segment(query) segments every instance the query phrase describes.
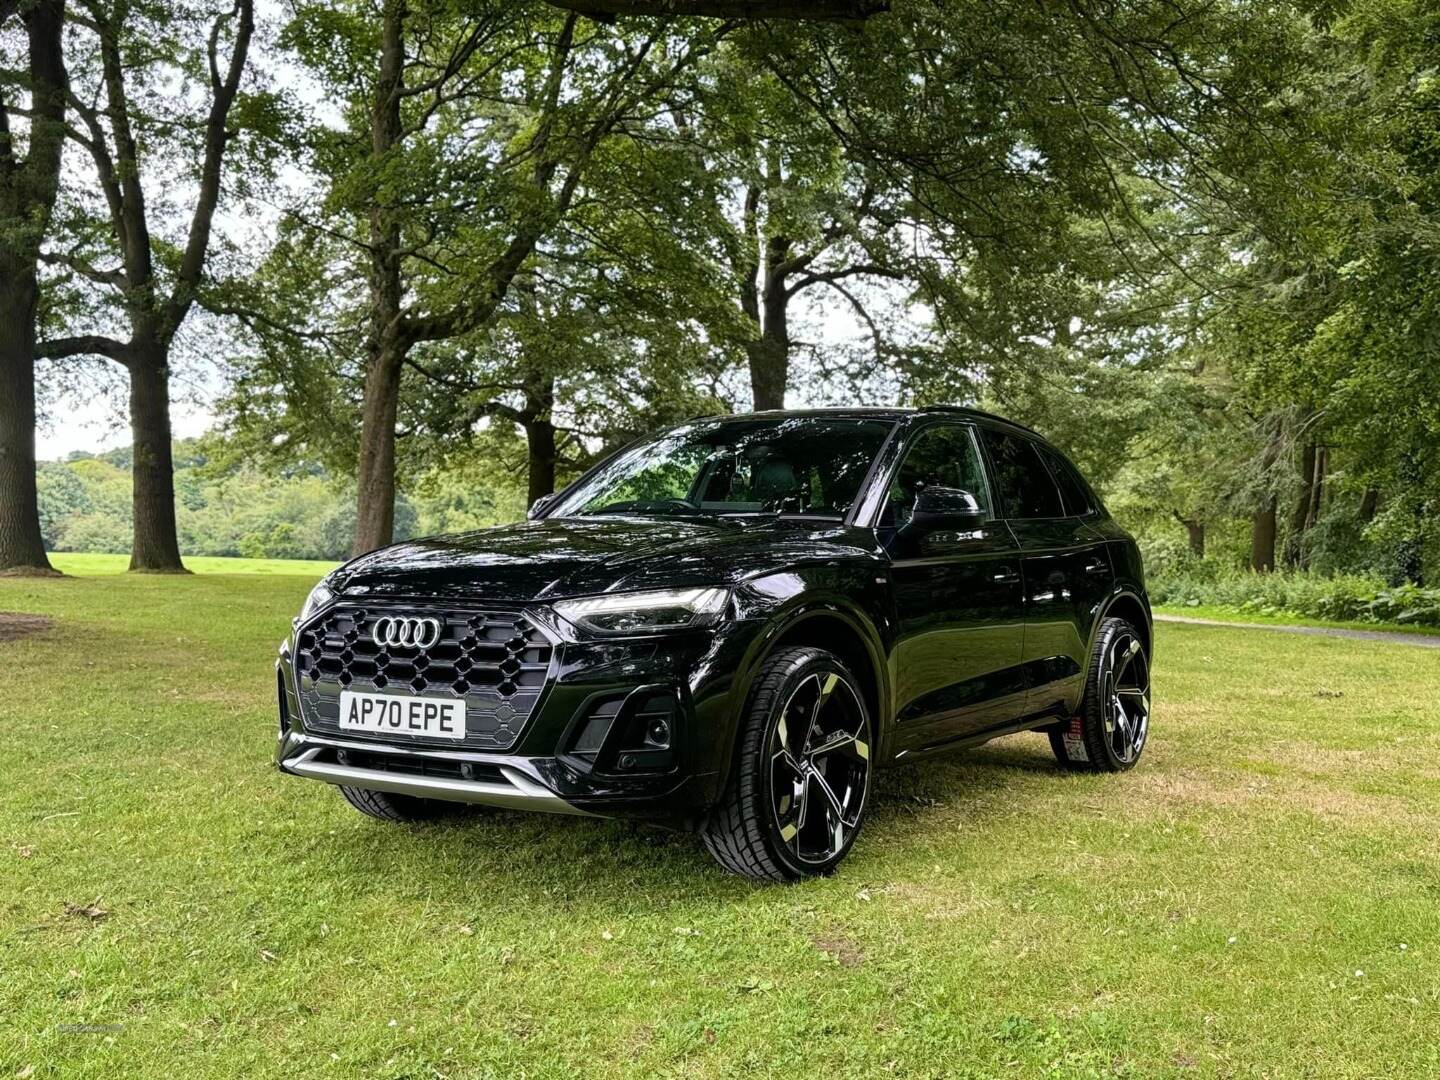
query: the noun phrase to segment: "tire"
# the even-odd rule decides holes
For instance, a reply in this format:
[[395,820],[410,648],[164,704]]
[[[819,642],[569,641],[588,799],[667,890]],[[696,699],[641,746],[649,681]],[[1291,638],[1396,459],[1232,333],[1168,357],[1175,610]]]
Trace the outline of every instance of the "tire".
[[1052,750],[1063,767],[1074,771],[1121,772],[1135,767],[1148,740],[1151,707],[1149,657],[1141,633],[1127,620],[1112,617],[1103,619],[1091,651],[1081,709],[1064,729],[1050,732]]
[[862,826],[872,779],[873,726],[857,681],[837,656],[818,648],[804,647],[779,650],[763,664],[753,686],[739,732],[736,762],[723,797],[701,827],[700,836],[709,853],[728,871],[764,881],[793,881],[832,872],[849,851]]
[[465,804],[339,785],[338,790],[347,803],[368,816],[391,823],[416,823],[460,816],[473,809]]

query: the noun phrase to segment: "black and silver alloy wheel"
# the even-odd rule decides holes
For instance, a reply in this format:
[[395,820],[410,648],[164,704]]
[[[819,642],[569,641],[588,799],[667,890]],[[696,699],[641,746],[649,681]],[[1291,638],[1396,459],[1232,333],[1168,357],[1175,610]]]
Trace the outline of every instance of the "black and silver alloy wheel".
[[1113,617],[1102,620],[1092,651],[1083,701],[1079,713],[1062,729],[1050,732],[1051,747],[1063,766],[1075,770],[1119,772],[1131,768],[1139,760],[1149,736],[1151,710],[1150,663],[1143,637],[1129,621]]
[[1107,659],[1102,668],[1102,702],[1106,734],[1116,759],[1125,764],[1133,764],[1142,752],[1148,732],[1150,707],[1149,665],[1139,636],[1128,630],[1117,635],[1107,651]]
[[812,865],[825,865],[843,851],[859,824],[868,788],[871,743],[868,718],[852,686],[836,671],[821,671],[808,675],[796,686],[781,710],[770,741],[770,802],[778,834],[798,861]]
[[724,796],[699,831],[703,842],[716,859],[730,871],[765,880],[787,881],[830,872],[844,858],[862,827],[871,781],[874,742],[871,720],[855,679],[837,656],[816,647],[783,648],[766,661],[755,680],[741,728],[737,759]]

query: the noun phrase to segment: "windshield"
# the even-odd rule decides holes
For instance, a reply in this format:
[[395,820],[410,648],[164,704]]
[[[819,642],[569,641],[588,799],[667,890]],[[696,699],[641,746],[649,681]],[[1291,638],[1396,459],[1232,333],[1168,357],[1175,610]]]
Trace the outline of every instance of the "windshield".
[[871,464],[894,424],[884,420],[794,416],[769,419],[707,420],[684,425],[619,455],[572,491],[553,511],[553,516],[632,513],[650,515],[783,513],[840,518],[849,509]]

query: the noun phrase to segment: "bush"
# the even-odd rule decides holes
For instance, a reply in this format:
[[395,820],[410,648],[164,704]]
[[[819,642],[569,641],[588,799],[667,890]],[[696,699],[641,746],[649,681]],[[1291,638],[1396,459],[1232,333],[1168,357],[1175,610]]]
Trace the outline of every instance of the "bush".
[[1159,573],[1148,582],[1152,603],[1174,606],[1214,606],[1238,611],[1274,615],[1292,615],[1336,621],[1440,625],[1440,589],[1407,585],[1390,588],[1381,578],[1365,575],[1323,575],[1299,572],[1254,573],[1229,571],[1209,561],[1195,561],[1169,573]]

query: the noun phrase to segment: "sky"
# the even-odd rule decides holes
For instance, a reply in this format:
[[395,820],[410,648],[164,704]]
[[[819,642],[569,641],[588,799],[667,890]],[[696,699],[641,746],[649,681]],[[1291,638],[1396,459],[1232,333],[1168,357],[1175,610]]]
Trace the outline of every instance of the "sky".
[[[74,451],[98,452],[128,445],[130,438],[122,403],[112,402],[102,397],[86,400],[72,400],[67,398],[60,403],[49,423],[39,427],[36,434],[36,453],[39,460],[62,460]],[[173,402],[171,417],[175,438],[198,436],[214,424],[215,416],[207,404]]]

